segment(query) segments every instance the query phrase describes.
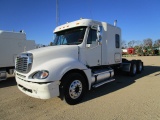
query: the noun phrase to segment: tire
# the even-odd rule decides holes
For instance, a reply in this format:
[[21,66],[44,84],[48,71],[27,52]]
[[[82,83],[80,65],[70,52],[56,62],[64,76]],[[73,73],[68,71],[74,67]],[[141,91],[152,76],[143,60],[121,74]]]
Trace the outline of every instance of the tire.
[[77,73],[72,73],[63,78],[62,85],[63,83],[63,94],[65,102],[69,104],[70,105],[74,105],[80,102],[81,101],[83,97],[87,87],[86,88],[86,83],[84,78],[81,74]]
[[137,60],[136,62],[137,66],[137,73],[141,73],[143,69],[143,62],[141,60]]
[[134,60],[131,61],[131,66],[129,74],[131,76],[135,76],[137,72],[137,68],[136,61]]

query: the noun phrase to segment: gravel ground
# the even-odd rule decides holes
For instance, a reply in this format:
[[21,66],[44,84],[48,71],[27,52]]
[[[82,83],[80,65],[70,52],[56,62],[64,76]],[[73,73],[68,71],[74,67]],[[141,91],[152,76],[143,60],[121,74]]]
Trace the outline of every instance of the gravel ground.
[[16,85],[15,78],[11,76],[5,81],[0,81],[0,119],[3,120],[63,120],[121,120],[160,120],[160,61],[160,57],[154,56],[148,56],[144,57],[127,57],[127,59],[141,59],[144,63],[144,70],[142,74],[139,74],[134,77],[125,76],[119,75],[116,76],[116,81],[102,86],[96,89],[89,91],[82,102],[76,105],[72,106],[68,105],[64,102],[59,99],[60,98],[55,98],[47,100],[43,100],[32,98],[26,95],[19,91]]

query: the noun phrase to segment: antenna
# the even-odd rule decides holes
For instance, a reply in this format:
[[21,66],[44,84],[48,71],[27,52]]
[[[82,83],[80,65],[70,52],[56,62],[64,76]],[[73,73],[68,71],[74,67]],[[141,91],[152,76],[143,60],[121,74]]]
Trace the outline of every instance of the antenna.
[[59,4],[58,6],[59,3],[58,2],[60,1],[56,0],[56,26],[60,25],[59,24],[59,6],[58,8]]
[[93,3],[92,1],[88,0],[89,4],[89,10],[91,19],[93,19],[92,8],[90,7],[94,6],[90,4]]

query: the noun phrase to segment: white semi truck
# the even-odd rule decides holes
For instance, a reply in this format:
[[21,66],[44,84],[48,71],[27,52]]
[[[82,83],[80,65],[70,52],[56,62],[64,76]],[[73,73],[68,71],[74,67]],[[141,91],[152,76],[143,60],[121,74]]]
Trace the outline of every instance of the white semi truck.
[[7,31],[0,30],[0,56],[1,54],[0,61],[0,81],[2,80],[6,80],[7,76],[7,71],[9,75],[10,74],[14,74],[13,73],[15,66],[15,59],[17,55],[25,51],[27,51],[35,48],[35,41],[33,40],[26,40],[26,34],[22,31],[19,32]]
[[17,56],[15,64],[16,64],[16,79],[18,88],[23,92],[28,95],[37,98],[43,99],[47,99],[58,96],[69,104],[76,104],[81,101],[86,91],[92,88],[96,88],[104,84],[114,81],[114,70],[119,71],[124,71],[128,73],[133,76],[139,73],[143,70],[143,62],[140,60],[135,60],[129,61],[125,59],[122,59],[121,40],[121,30],[116,26],[109,24],[105,22],[100,22],[88,19],[81,19],[76,21],[65,24],[57,27],[54,31],[56,36],[54,40],[54,46],[28,51],[21,54]]

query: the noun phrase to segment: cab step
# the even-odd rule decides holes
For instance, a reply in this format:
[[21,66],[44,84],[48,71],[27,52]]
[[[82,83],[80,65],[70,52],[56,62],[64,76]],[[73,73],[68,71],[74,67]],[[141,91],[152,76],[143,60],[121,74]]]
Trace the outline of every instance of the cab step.
[[94,84],[93,83],[92,87],[95,88],[99,87],[107,83],[115,81],[115,79],[110,79],[108,80]]

